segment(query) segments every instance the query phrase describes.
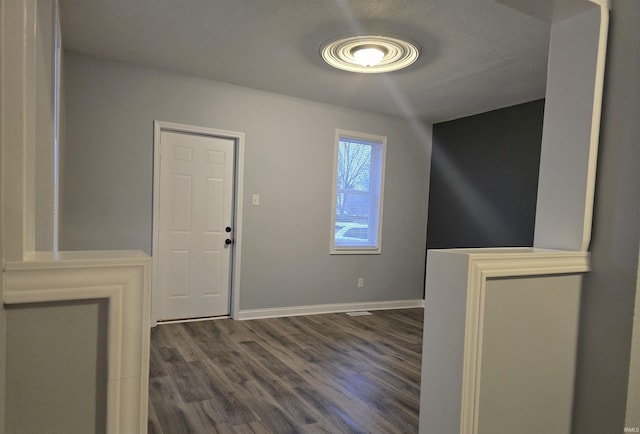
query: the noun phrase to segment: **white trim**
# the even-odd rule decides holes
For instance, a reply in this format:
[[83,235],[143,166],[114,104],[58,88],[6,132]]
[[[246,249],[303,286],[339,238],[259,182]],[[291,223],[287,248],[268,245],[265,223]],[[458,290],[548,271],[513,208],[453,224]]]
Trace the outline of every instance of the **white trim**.
[[107,331],[107,387],[106,432],[117,433],[146,432],[147,427],[148,395],[150,291],[150,258],[141,252],[76,252],[66,253],[42,252],[30,255],[27,261],[7,262],[5,266],[3,300],[4,304],[31,303],[105,299],[108,304]]
[[243,211],[244,151],[244,133],[156,120],[154,124],[153,151],[154,174],[153,179],[153,208],[152,231],[152,281],[151,326],[155,327],[157,323],[157,303],[154,289],[157,285],[157,275],[159,254],[157,250],[158,242],[159,215],[160,155],[160,131],[170,131],[233,139],[235,143],[235,151],[234,182],[235,186],[234,197],[234,239],[232,263],[231,298],[230,315],[234,319],[239,313],[241,264],[242,231]]
[[192,318],[188,319],[168,320],[158,321],[155,326],[170,324],[175,324],[188,323],[195,322],[210,321],[221,319],[228,319],[232,318],[228,315],[223,316],[214,316],[210,317]]
[[594,3],[602,8],[606,8],[608,10],[612,9],[611,8],[611,0],[587,0],[589,1],[593,3]]
[[[378,135],[357,132],[340,129],[336,129],[335,134],[332,191],[331,217],[330,238],[330,254],[334,255],[371,254],[382,254],[382,232],[384,193],[386,165],[387,137]],[[367,246],[352,247],[340,246],[335,245],[336,206],[337,192],[337,184],[339,145],[341,138],[353,139],[355,141],[367,141],[381,145],[381,152],[380,185],[378,197],[379,204],[378,204],[377,227],[378,234],[377,239],[377,246],[373,247]]]
[[528,252],[515,249],[505,249],[501,254],[496,248],[493,254],[490,249],[466,250],[447,250],[454,253],[466,253],[469,257],[469,265],[463,363],[461,411],[460,416],[460,434],[476,434],[478,429],[480,378],[482,354],[482,331],[484,327],[484,304],[487,279],[499,277],[533,276],[571,274],[585,273],[590,271],[589,252],[560,251],[532,249]]
[[[378,255],[382,253],[380,247],[377,248],[373,247],[333,247],[330,251],[331,255]],[[335,222],[332,226],[335,227]]]
[[581,251],[588,251],[591,239],[594,201],[596,181],[597,163],[603,94],[605,68],[609,21],[609,4],[608,0],[590,0],[600,6],[600,24],[598,42],[598,48],[596,60],[596,67],[592,113],[590,141],[588,155],[588,162],[586,184],[585,212],[584,217],[582,242]]
[[0,27],[1,59],[0,63],[1,109],[0,141],[2,142],[2,182],[0,187],[2,191],[2,234],[5,260],[21,260],[29,253],[34,251],[35,213],[33,206],[28,204],[34,193],[33,186],[28,178],[33,173],[35,142],[35,59],[36,3],[33,1],[1,2],[2,13]]
[[367,310],[383,310],[413,308],[424,308],[425,301],[420,298],[415,300],[397,300],[393,301],[361,302],[312,305],[258,309],[249,309],[239,311],[235,319],[240,320],[245,320],[269,318],[322,314]]

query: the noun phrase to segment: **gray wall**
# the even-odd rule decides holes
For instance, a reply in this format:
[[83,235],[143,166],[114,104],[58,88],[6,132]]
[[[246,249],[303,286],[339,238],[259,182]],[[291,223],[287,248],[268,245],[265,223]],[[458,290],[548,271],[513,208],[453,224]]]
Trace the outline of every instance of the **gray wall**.
[[106,403],[107,303],[103,301],[44,303],[24,305],[12,305],[7,309],[6,412],[6,432],[25,434],[81,434],[104,433],[106,424]]
[[577,336],[582,275],[554,275],[508,278],[497,278],[486,280],[480,374],[478,420],[478,434],[520,433],[525,434],[566,434],[570,433]]
[[637,275],[636,292],[631,350],[628,385],[626,413],[626,426],[636,426],[640,427],[640,296],[637,295],[640,293],[640,256],[639,258],[638,271]]
[[433,125],[433,152],[429,198],[429,214],[427,248],[532,246],[533,240],[544,105],[544,99],[519,105]]
[[[6,313],[4,304],[0,302],[0,434],[4,434],[5,418],[5,407],[6,385]],[[4,249],[2,241],[2,236],[0,230],[0,261],[4,262]],[[4,285],[4,279],[0,279],[0,297],[3,297]],[[1,202],[1,193],[0,195],[0,204]]]
[[[245,151],[244,208],[240,309],[279,307],[347,302],[416,299],[422,298],[430,145],[430,125],[426,135],[414,132],[409,122],[396,118],[342,108],[226,84],[103,60],[72,53],[65,54],[66,138],[62,246],[64,250],[101,249],[141,249],[151,254],[153,120],[169,121],[246,133]],[[388,136],[382,246],[382,255],[329,255],[331,195],[335,128]],[[251,206],[251,196],[260,193],[260,206]],[[365,277],[365,288],[356,289],[357,277]]]
[[464,355],[466,304],[469,273],[469,256],[442,250],[432,250],[428,252],[425,288],[427,302],[424,309],[422,362],[419,425],[419,432],[425,434],[452,434],[459,433],[462,399],[461,391],[463,386],[462,375],[464,364]]
[[636,0],[614,0],[612,5],[604,95],[602,125],[598,166],[593,234],[591,247],[593,271],[586,276],[583,289],[573,428],[574,434],[594,434],[622,432],[625,418],[625,403],[629,368],[630,348],[640,234],[640,181],[638,177],[640,162],[640,56],[640,3]]

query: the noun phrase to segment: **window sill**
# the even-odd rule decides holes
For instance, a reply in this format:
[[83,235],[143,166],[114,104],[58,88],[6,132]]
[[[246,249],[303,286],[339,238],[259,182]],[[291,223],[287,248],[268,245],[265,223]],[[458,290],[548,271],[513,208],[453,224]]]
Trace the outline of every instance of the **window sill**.
[[330,251],[330,255],[372,255],[381,254],[381,248],[332,248]]

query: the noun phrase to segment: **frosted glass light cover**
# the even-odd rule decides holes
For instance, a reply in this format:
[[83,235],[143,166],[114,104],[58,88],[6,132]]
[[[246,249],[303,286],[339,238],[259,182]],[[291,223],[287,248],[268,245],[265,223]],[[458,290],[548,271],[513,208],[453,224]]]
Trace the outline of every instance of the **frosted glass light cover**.
[[381,49],[373,47],[369,47],[365,48],[356,49],[353,56],[357,63],[363,66],[367,67],[371,67],[379,64],[384,57],[384,53]]

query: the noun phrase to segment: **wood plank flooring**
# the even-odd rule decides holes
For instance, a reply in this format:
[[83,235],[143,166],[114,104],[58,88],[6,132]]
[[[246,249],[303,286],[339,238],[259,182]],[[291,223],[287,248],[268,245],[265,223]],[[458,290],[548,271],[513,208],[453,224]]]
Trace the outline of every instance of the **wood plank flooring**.
[[351,317],[345,314],[333,314],[244,321],[226,319],[157,326],[151,332],[149,434],[220,433],[417,433],[418,425],[423,309],[372,311],[372,315]]

